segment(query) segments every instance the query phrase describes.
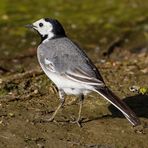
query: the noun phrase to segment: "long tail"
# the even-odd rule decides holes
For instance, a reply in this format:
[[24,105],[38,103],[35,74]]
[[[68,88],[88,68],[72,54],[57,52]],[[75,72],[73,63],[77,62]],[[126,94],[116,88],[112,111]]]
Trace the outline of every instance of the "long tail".
[[106,87],[102,87],[104,88],[96,88],[96,89],[95,91],[105,98],[107,100],[122,112],[123,114],[129,121],[133,126],[136,126],[141,124],[140,121],[134,112],[121,100],[110,90]]

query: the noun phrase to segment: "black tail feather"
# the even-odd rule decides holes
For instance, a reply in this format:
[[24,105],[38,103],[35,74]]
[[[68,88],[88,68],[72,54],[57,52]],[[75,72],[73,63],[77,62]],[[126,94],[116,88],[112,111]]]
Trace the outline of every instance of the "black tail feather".
[[106,87],[102,87],[104,88],[96,88],[96,92],[98,93],[111,103],[113,105],[120,110],[123,114],[129,121],[133,126],[136,126],[141,124],[140,121],[136,115],[123,101],[118,98],[120,97],[118,97],[110,90]]

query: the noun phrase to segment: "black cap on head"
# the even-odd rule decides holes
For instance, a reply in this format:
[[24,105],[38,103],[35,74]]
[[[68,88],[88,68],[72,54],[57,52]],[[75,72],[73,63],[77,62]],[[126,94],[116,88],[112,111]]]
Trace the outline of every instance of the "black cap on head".
[[43,19],[47,22],[50,22],[53,26],[53,30],[52,31],[56,37],[61,37],[66,36],[65,31],[63,27],[58,20],[49,18],[45,18]]

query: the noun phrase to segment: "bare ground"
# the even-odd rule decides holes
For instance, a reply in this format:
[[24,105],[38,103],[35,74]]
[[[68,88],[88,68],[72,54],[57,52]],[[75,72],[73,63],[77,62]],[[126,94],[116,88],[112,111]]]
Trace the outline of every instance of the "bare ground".
[[[100,56],[99,61],[97,55],[96,55],[94,60],[96,65],[100,70],[107,85],[129,105],[136,113],[139,117],[143,125],[134,129],[120,112],[94,92],[85,98],[82,114],[83,121],[82,122],[82,128],[80,128],[75,124],[71,124],[69,121],[76,117],[78,113],[78,102],[74,96],[67,96],[65,106],[61,109],[56,117],[55,122],[44,122],[40,119],[47,117],[50,117],[59,102],[58,99],[58,95],[55,87],[43,73],[39,67],[35,57],[27,57],[19,59],[13,59],[10,65],[5,66],[10,70],[8,72],[1,68],[0,89],[0,147],[3,148],[48,148],[80,148],[112,148],[121,147],[128,148],[146,148],[148,144],[148,96],[135,93],[129,91],[129,87],[136,85],[142,87],[147,87],[148,81],[147,77],[148,73],[148,55],[144,52],[138,53],[132,53],[126,50],[121,49],[113,54],[110,59]],[[19,65],[23,65],[23,70],[21,71]],[[0,62],[4,64],[4,61]],[[12,65],[18,65],[13,67]]]

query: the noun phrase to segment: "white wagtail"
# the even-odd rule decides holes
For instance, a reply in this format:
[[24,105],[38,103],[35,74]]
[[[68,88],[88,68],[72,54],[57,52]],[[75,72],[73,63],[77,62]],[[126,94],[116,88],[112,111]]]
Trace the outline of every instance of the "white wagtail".
[[130,123],[134,126],[140,125],[140,121],[132,110],[121,100],[106,86],[103,79],[95,65],[92,62],[81,48],[68,38],[62,25],[55,19],[47,18],[43,18],[29,25],[26,25],[26,27],[32,28],[38,32],[41,37],[41,43],[37,49],[37,55],[39,63],[41,67],[45,73],[56,85],[59,91],[60,103],[55,111],[49,121],[53,120],[58,111],[64,103],[64,94],[70,94],[74,95],[79,96],[80,100],[80,105],[78,117],[76,121],[79,126],[80,117],[84,95],[92,91],[96,92],[102,96],[122,112],[124,116],[128,119]]

